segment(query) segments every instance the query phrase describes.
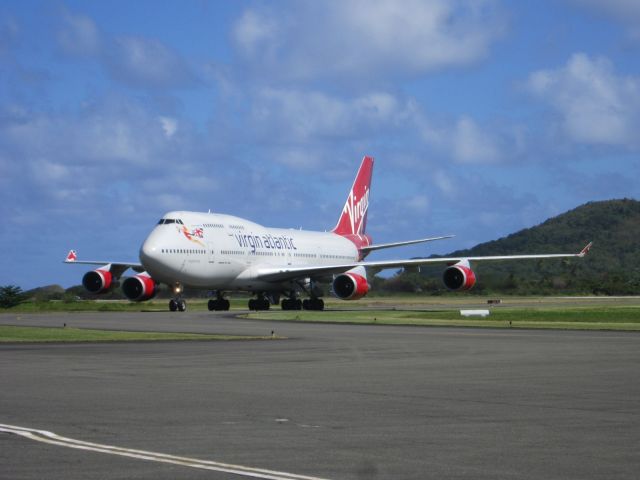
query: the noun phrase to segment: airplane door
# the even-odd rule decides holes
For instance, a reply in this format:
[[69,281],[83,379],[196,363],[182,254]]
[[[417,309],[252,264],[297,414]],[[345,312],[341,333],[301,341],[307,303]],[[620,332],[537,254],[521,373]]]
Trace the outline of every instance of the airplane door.
[[208,241],[207,245],[208,259],[208,263],[210,264],[214,264],[215,262],[215,255],[214,244]]

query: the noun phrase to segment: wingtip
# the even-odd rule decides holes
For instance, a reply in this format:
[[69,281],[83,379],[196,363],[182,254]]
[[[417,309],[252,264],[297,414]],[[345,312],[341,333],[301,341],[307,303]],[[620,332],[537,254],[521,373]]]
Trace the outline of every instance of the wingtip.
[[77,259],[77,252],[73,249],[69,251],[64,261],[64,263],[72,263],[76,261]]
[[591,241],[582,249],[578,255],[580,257],[584,257],[590,250],[593,244],[593,242]]

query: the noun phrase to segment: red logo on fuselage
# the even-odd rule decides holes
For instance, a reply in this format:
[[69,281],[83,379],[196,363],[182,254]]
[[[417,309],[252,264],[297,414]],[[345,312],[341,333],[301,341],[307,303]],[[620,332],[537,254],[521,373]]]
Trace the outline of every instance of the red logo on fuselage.
[[204,246],[204,244],[195,238],[204,239],[204,231],[202,227],[198,227],[190,231],[183,225],[179,231],[184,234],[185,237],[189,240],[200,245]]

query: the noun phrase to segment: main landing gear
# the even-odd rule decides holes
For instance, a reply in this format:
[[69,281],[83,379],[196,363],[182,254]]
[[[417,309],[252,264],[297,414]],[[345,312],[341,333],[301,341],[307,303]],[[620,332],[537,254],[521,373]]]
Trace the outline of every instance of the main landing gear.
[[173,312],[178,311],[182,312],[186,311],[187,306],[186,302],[181,295],[183,290],[180,284],[176,283],[173,287],[173,292],[176,297],[170,300],[169,305],[169,310]]
[[324,310],[324,301],[320,298],[316,297],[312,297],[304,300],[300,300],[299,298],[291,297],[282,300],[281,304],[282,310],[312,310],[319,311]]
[[223,298],[222,293],[216,293],[216,299],[212,299],[208,301],[208,311],[228,311],[230,308],[230,300]]
[[302,302],[302,306],[304,310],[311,310],[320,311],[324,310],[324,301],[320,298],[314,297],[310,297],[312,298],[306,299]]
[[249,310],[269,310],[270,306],[270,302],[268,298],[264,296],[258,296],[258,298],[249,300],[248,305]]
[[249,302],[249,310],[267,310],[271,307],[271,303],[268,296],[264,293],[260,294],[260,292],[256,298],[252,298]]
[[282,310],[301,310],[303,302],[298,298],[286,298],[282,300],[281,304]]

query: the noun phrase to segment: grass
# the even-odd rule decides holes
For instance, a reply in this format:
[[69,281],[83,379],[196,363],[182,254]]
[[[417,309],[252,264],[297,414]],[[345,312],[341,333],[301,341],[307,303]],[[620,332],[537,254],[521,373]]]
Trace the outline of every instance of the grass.
[[157,332],[138,332],[69,328],[32,327],[10,326],[0,326],[0,343],[43,342],[107,342],[152,341],[218,341],[241,340],[254,340],[271,339],[280,337],[237,336],[210,334],[167,333]]
[[283,312],[277,311],[246,314],[246,318],[271,320],[365,324],[426,326],[455,326],[505,328],[545,328],[599,330],[640,330],[640,306],[623,306],[621,307],[562,307],[544,308],[492,307],[489,317],[462,317],[458,309],[440,310],[358,310],[327,312]]
[[[119,312],[164,312],[168,311],[168,307],[169,299],[162,299],[143,302],[132,302],[125,300],[87,300],[65,301],[29,301],[12,308],[4,310],[0,309],[0,313],[40,313],[63,312],[86,312],[90,311]],[[187,299],[188,311],[208,311],[207,304],[208,300],[204,299]],[[246,308],[247,304],[247,300],[232,300],[232,308]]]
[[[356,302],[346,302],[327,297],[325,301],[327,310],[323,312],[301,311],[297,312],[283,311],[276,307],[269,311],[247,314],[245,318],[308,322],[434,326],[451,326],[582,329],[617,330],[640,330],[640,297],[502,297],[503,303],[492,307],[490,316],[485,318],[465,318],[460,315],[459,310],[467,308],[487,308],[486,298],[472,295],[436,296],[403,295],[391,297],[369,296]],[[92,311],[168,312],[167,299],[139,303],[111,300],[60,302],[28,302],[3,312],[12,313],[77,312]],[[207,299],[187,299],[189,312],[198,311],[207,311]],[[234,298],[231,304],[232,311],[247,311],[247,298]]]

